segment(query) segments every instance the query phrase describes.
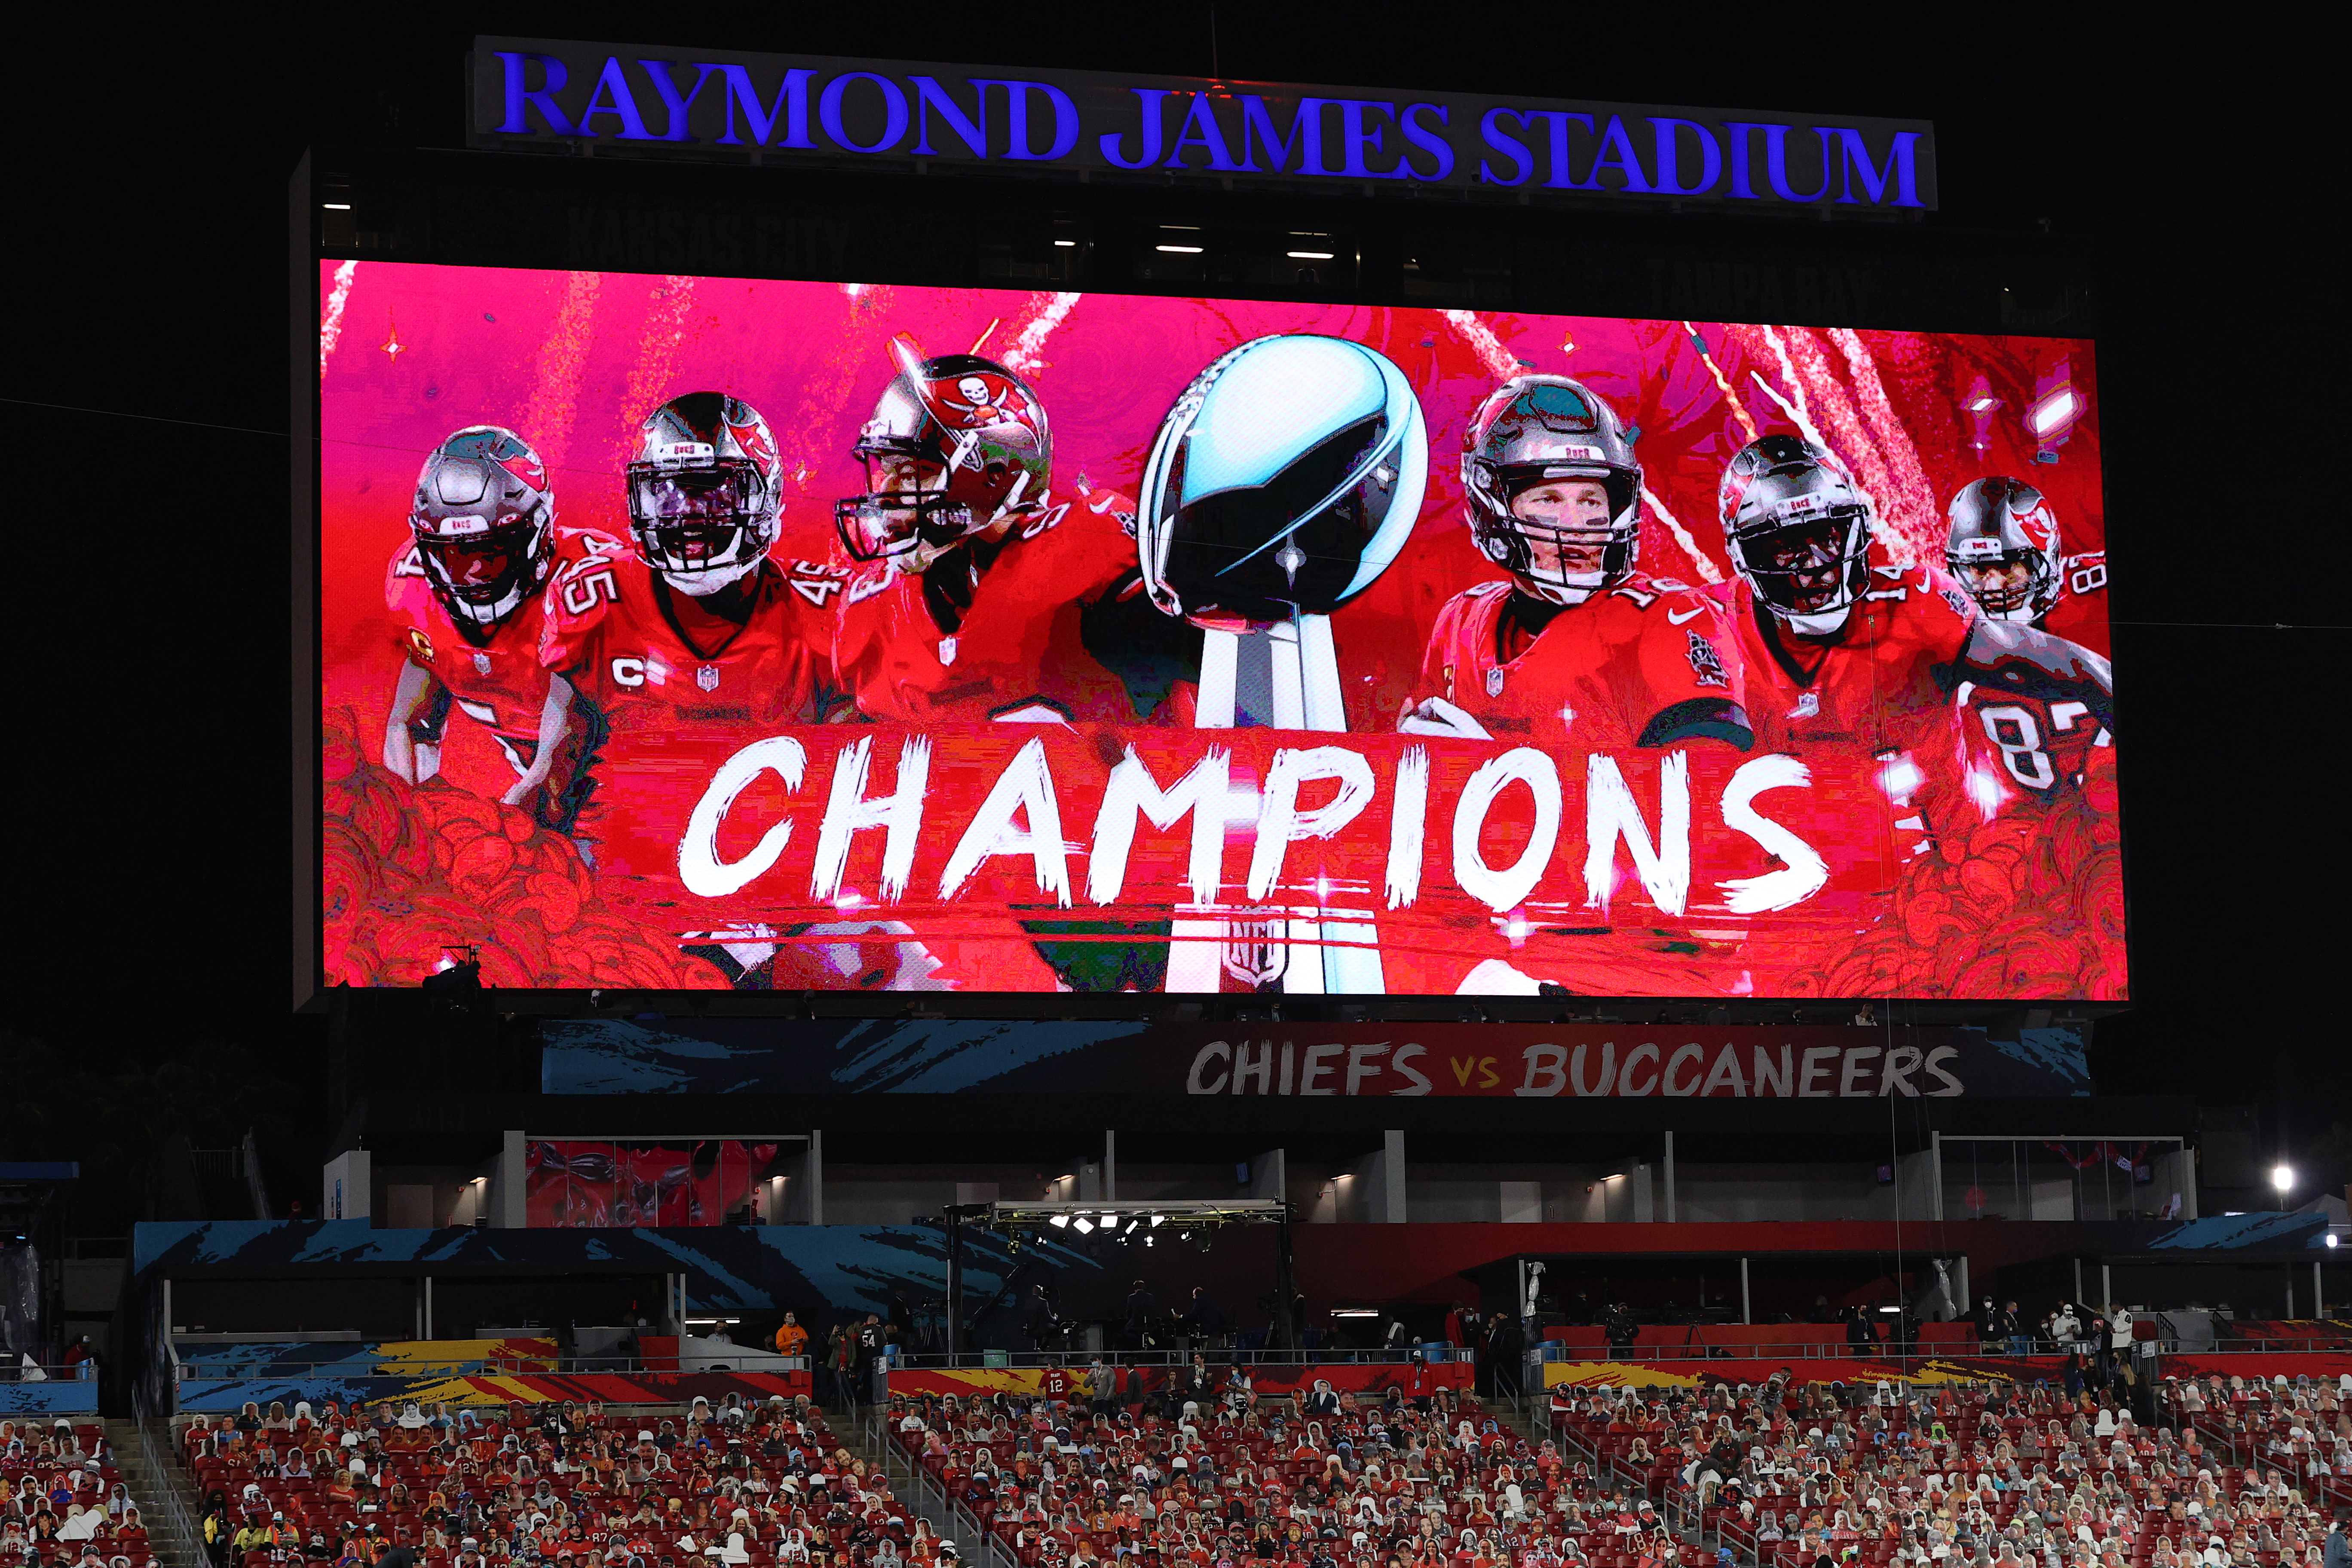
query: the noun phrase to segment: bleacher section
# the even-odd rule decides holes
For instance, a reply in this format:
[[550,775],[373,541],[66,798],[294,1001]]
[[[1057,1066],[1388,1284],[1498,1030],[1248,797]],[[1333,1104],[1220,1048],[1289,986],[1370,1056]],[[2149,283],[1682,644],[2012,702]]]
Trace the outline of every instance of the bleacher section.
[[[803,1400],[745,1404],[732,1396],[719,1408],[700,1400],[655,1415],[566,1401],[449,1412],[446,1407],[257,1409],[187,1422],[178,1439],[200,1496],[225,1508],[235,1530],[266,1532],[240,1553],[243,1568],[268,1568],[320,1537],[338,1556],[355,1541],[365,1563],[394,1546],[409,1546],[425,1564],[494,1563],[534,1550],[550,1563],[643,1559],[756,1568],[804,1560],[827,1541],[854,1541],[913,1556],[920,1536],[882,1477],[843,1451],[819,1411]],[[469,1539],[488,1555],[468,1556]]]
[[145,1522],[100,1424],[44,1419],[0,1420],[0,1568],[95,1563],[109,1568],[145,1568],[154,1555]]

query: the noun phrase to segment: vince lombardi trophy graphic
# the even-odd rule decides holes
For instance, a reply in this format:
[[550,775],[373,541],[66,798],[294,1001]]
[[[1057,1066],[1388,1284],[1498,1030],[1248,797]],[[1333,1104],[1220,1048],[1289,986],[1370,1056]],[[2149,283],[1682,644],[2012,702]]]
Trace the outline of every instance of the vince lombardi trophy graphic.
[[[1391,564],[1419,516],[1428,469],[1423,411],[1402,371],[1380,353],[1340,338],[1290,333],[1257,339],[1226,353],[1196,376],[1162,421],[1144,472],[1137,528],[1141,573],[1154,604],[1203,629],[1197,721],[1200,728],[1262,727],[1343,732],[1347,717],[1328,616],[1365,591]],[[1371,910],[1326,908],[1319,894],[1313,904],[1267,906],[1175,921],[1167,989],[1215,992],[1230,977],[1245,989],[1374,994],[1385,990]]]

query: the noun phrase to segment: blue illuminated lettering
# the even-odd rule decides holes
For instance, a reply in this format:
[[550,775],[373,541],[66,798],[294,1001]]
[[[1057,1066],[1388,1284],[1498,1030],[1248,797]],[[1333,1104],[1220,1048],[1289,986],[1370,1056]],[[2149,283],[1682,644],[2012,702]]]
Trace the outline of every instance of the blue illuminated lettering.
[[[1656,194],[1686,197],[1705,194],[1716,184],[1721,174],[1722,163],[1719,146],[1713,133],[1704,125],[1689,120],[1666,117],[1650,117],[1655,132]],[[1701,172],[1696,183],[1685,186],[1679,180],[1678,156],[1681,133],[1686,131],[1696,137],[1701,152]]]
[[655,59],[640,59],[638,63],[651,79],[667,111],[667,130],[661,139],[674,142],[690,141],[689,110],[715,67],[706,64],[694,66],[697,74],[692,89],[681,98],[671,72],[675,68],[675,62]]
[[773,100],[764,108],[746,68],[737,64],[719,64],[707,68],[719,72],[726,84],[725,133],[716,140],[719,144],[740,145],[744,140],[736,133],[736,113],[740,105],[751,132],[751,145],[769,146],[782,120],[787,135],[775,145],[792,148],[814,148],[808,133],[807,87],[814,73],[807,68],[788,69]]
[[1590,172],[1590,178],[1583,189],[1606,189],[1600,184],[1603,171],[1615,170],[1622,176],[1622,191],[1650,194],[1654,188],[1643,170],[1638,154],[1633,147],[1620,118],[1613,114],[1600,133],[1601,149]]
[[1505,132],[1502,121],[1507,118],[1518,122],[1518,129],[1525,130],[1526,117],[1507,108],[1497,106],[1487,110],[1481,120],[1481,136],[1486,147],[1511,158],[1516,171],[1512,177],[1505,178],[1497,174],[1489,162],[1482,157],[1478,172],[1479,182],[1506,186],[1521,185],[1532,175],[1535,160],[1528,148]]
[[1409,175],[1401,153],[1397,167],[1382,170],[1370,169],[1366,163],[1367,154],[1383,152],[1384,128],[1377,124],[1366,125],[1367,110],[1377,110],[1394,121],[1396,108],[1391,101],[1339,100],[1341,141],[1346,161],[1339,174],[1350,178],[1403,179]]
[[1172,168],[1190,167],[1183,156],[1188,148],[1199,147],[1209,151],[1209,162],[1202,167],[1213,171],[1233,171],[1243,167],[1234,162],[1207,94],[1194,94],[1164,165]]
[[[894,80],[871,72],[847,72],[829,82],[819,100],[819,122],[828,139],[843,149],[862,153],[875,153],[893,149],[905,135],[909,113],[904,92]],[[886,111],[885,132],[871,144],[861,144],[851,140],[841,119],[842,101],[848,87],[857,81],[872,82],[882,95]]]
[[578,131],[582,136],[596,136],[591,121],[607,114],[619,121],[618,140],[646,141],[657,140],[646,129],[618,58],[607,57],[589,101],[579,117]]
[[[573,135],[573,127],[553,97],[568,81],[568,70],[563,62],[552,56],[500,51],[497,54],[503,66],[506,117],[498,129],[502,133],[530,133],[526,113],[535,108],[553,134],[564,136]],[[526,88],[527,65],[536,61],[543,70],[543,86],[536,91]]]
[[969,117],[932,76],[912,75],[908,79],[917,87],[917,140],[912,151],[919,155],[938,156],[929,139],[929,115],[936,109],[951,130],[975,156],[984,159],[988,156],[986,88],[979,88],[976,117]]
[[[1261,140],[1273,157],[1272,172],[1281,172],[1288,163],[1294,140],[1319,139],[1319,131],[1314,126],[1315,111],[1309,105],[1318,106],[1321,100],[1310,100],[1301,101],[1289,135],[1278,135],[1261,95],[1248,94],[1242,96],[1244,121],[1244,151],[1242,170],[1260,172],[1254,149]],[[1308,172],[1321,172],[1309,167]]]
[[1140,101],[1140,155],[1130,161],[1121,151],[1123,133],[1108,132],[1099,137],[1099,147],[1106,161],[1119,168],[1137,169],[1151,166],[1160,161],[1164,140],[1162,123],[1164,101],[1169,95],[1167,89],[1130,89]]
[[1739,199],[1761,199],[1751,186],[1748,150],[1751,132],[1764,128],[1762,122],[1727,121],[1722,124],[1729,143],[1730,175],[1728,195]]
[[1821,141],[1822,159],[1822,181],[1818,189],[1809,195],[1799,195],[1790,187],[1786,157],[1788,135],[1793,128],[1785,124],[1764,122],[1759,127],[1764,132],[1767,179],[1774,193],[1782,200],[1801,204],[1817,203],[1827,195],[1832,179],[1831,156],[1834,132],[1827,128],[1814,128]]
[[1885,194],[1891,182],[1896,188],[1895,206],[1919,207],[1923,205],[1916,196],[1914,145],[1919,138],[1916,132],[1895,132],[1884,169],[1874,166],[1861,132],[1847,127],[1837,132],[1841,151],[1842,205],[1856,203],[1852,183],[1857,167],[1871,205],[1885,205]]
[[1592,118],[1587,114],[1565,111],[1530,111],[1524,116],[1528,121],[1545,121],[1549,132],[1549,172],[1544,184],[1549,187],[1584,190],[1598,190],[1597,171],[1594,179],[1580,184],[1572,179],[1567,130],[1570,121],[1580,123],[1589,134],[1593,129]]
[[[1070,96],[1060,88],[1043,81],[973,78],[974,86],[983,96],[991,86],[1005,89],[1008,101],[1007,124],[1008,144],[1003,156],[1009,160],[1055,162],[1067,155],[1076,142],[1080,129],[1079,113]],[[1040,153],[1032,147],[1029,128],[1029,93],[1044,93],[1052,107],[1055,121],[1054,139],[1047,150]]]
[[1424,182],[1440,182],[1449,178],[1455,166],[1455,154],[1450,143],[1439,131],[1419,124],[1414,117],[1425,111],[1433,115],[1441,128],[1450,122],[1447,106],[1418,101],[1407,107],[1399,121],[1401,134],[1413,146],[1433,155],[1436,164],[1433,172],[1424,174],[1412,164],[1409,153],[1401,163],[1400,169],[1415,180]]

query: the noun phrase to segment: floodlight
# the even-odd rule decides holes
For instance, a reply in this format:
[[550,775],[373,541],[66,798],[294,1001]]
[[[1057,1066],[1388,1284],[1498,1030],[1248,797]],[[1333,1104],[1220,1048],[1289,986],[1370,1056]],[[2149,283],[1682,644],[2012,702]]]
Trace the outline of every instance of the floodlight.
[[1149,1216],[1149,1222],[1151,1226],[1156,1227],[1161,1225],[1165,1220],[1167,1216],[1160,1214],[1154,1214]]
[[1075,1218],[1075,1226],[1080,1234],[1090,1234],[1096,1227],[1093,1222],[1085,1215],[1079,1215]]
[[1057,1215],[1051,1217],[1049,1223],[1055,1227],[1066,1227],[1069,1225],[1070,1216],[1066,1215]]
[[2291,1166],[2283,1163],[2274,1167],[2271,1174],[2272,1184],[2277,1191],[2284,1194],[2291,1190],[2294,1183],[2294,1174]]

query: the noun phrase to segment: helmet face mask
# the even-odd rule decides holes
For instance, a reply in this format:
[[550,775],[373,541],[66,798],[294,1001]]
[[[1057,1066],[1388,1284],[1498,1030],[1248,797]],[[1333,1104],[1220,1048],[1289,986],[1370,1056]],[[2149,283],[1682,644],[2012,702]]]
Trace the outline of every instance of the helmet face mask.
[[643,561],[681,592],[697,596],[710,594],[757,569],[777,536],[778,482],[782,465],[764,419],[749,405],[723,394],[696,392],[665,405],[645,422],[636,455],[627,468],[627,496],[633,534]]
[[1516,376],[1490,395],[1471,422],[1461,467],[1472,538],[1487,559],[1509,572],[1522,594],[1559,605],[1573,605],[1627,579],[1638,561],[1641,470],[1614,411],[1580,384],[1560,375]]
[[2000,620],[2032,622],[2048,613],[2058,600],[2060,588],[2059,532],[2055,518],[2041,491],[2019,479],[1997,476],[1974,481],[1957,495],[1949,507],[1946,560],[1950,570],[1988,616]]
[[1829,451],[1797,436],[1777,433],[1751,442],[1732,458],[1718,491],[1718,512],[1730,563],[1769,612],[1804,635],[1830,635],[1840,628],[1866,586],[1873,515],[1867,499]]
[[963,541],[1013,518],[1045,507],[1050,482],[1051,438],[1042,405],[1026,381],[997,363],[966,353],[926,359],[910,339],[894,339],[891,351],[898,374],[885,389],[852,451],[866,468],[866,490],[835,501],[835,526],[847,553],[860,562],[888,561],[898,574],[918,574]]
[[517,434],[499,426],[473,426],[455,433],[429,454],[419,476],[409,519],[418,562],[434,592],[453,619],[486,627],[499,625],[544,584],[553,566],[553,499],[541,458]]

